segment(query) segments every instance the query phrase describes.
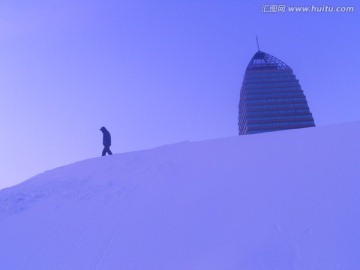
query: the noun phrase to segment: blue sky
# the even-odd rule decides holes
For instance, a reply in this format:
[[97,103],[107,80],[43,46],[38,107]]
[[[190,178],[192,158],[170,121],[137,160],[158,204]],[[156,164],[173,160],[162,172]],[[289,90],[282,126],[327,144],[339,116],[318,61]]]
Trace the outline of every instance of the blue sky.
[[[115,1],[74,0],[54,1],[4,1],[0,4],[0,77],[1,153],[0,188],[16,184],[38,173],[79,160],[99,156],[102,150],[102,135],[98,128],[106,125],[113,137],[112,151],[117,153],[148,148],[184,141],[193,141],[237,135],[237,109],[241,84],[247,64],[257,50],[255,35],[259,37],[260,49],[279,58],[293,69],[306,95],[317,126],[360,120],[359,98],[360,42],[360,4],[356,1],[284,1],[280,2],[219,0]],[[288,6],[305,5],[353,6],[355,11],[351,13],[265,13],[261,11],[263,4],[284,4]]]

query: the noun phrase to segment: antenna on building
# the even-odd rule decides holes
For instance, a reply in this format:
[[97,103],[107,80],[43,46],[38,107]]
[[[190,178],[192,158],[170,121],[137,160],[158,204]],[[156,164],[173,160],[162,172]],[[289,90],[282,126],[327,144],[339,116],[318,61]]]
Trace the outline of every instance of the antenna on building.
[[256,38],[258,50],[259,52],[260,50],[258,39],[258,36],[256,34]]

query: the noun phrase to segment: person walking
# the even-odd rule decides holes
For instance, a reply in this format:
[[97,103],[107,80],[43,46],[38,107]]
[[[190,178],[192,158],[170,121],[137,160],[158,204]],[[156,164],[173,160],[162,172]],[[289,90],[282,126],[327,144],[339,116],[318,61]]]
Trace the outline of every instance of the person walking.
[[102,152],[102,156],[105,156],[107,152],[110,155],[112,155],[112,153],[110,149],[111,143],[111,136],[109,131],[104,127],[103,126],[100,130],[102,131],[103,135],[103,142],[104,148]]

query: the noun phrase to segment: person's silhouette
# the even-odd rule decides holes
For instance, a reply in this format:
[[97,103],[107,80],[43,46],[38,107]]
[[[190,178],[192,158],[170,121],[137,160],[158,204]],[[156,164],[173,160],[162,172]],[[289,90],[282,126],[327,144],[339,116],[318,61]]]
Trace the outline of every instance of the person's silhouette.
[[112,153],[110,149],[111,143],[111,136],[109,131],[104,127],[103,126],[100,130],[102,131],[103,135],[103,142],[104,148],[102,152],[102,156],[105,156],[107,152],[110,155],[112,155]]

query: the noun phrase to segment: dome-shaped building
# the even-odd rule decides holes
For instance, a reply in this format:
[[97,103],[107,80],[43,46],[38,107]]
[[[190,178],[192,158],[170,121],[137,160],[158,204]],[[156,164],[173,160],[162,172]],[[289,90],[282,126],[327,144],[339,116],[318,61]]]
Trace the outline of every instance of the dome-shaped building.
[[239,135],[259,133],[289,129],[295,129],[315,126],[314,120],[308,106],[306,98],[299,83],[290,67],[280,60],[273,56],[259,50],[252,58],[249,63],[246,70],[241,90],[240,96],[238,125],[239,125]]

